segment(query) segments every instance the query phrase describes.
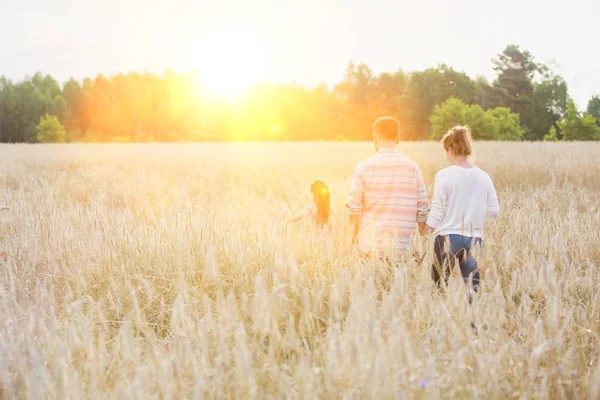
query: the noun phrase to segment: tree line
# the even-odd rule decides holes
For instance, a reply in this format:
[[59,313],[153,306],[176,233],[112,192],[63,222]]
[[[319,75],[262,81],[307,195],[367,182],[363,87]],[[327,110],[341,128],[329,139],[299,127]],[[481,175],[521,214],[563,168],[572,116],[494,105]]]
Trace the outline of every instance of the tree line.
[[15,82],[0,76],[0,142],[33,142],[245,141],[369,140],[371,133],[371,123],[381,115],[394,116],[401,122],[403,140],[439,139],[453,124],[468,124],[472,129],[474,138],[482,140],[600,140],[600,95],[590,99],[586,112],[579,111],[569,95],[566,82],[547,66],[536,61],[530,52],[511,44],[492,60],[496,76],[492,83],[483,77],[473,78],[446,65],[413,72],[398,71],[376,75],[367,65],[349,62],[342,81],[330,88],[324,85],[309,88],[293,84],[260,84],[244,91],[234,102],[217,97],[202,88],[193,72],[180,74],[167,71],[161,76],[149,73],[120,74],[109,78],[99,75],[94,79],[70,80],[61,85],[51,76],[38,73],[22,81]]

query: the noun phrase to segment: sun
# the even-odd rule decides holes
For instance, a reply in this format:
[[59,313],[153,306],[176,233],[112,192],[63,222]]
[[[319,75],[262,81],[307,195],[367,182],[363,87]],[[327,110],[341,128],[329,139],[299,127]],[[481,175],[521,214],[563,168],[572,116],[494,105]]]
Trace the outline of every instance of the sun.
[[238,96],[247,88],[265,79],[265,54],[264,47],[260,40],[255,39],[246,32],[231,30],[224,30],[217,32],[213,32],[200,41],[195,51],[197,55],[195,65],[198,75],[198,84],[200,89],[209,93],[214,96],[229,98],[234,98]]

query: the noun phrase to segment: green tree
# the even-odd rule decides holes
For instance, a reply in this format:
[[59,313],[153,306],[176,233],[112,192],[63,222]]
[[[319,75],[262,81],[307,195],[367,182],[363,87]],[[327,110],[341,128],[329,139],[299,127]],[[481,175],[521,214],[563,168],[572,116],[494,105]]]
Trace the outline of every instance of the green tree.
[[37,138],[40,142],[45,143],[61,143],[65,141],[66,133],[64,128],[56,116],[46,114],[40,118],[40,123],[36,126],[37,134]]
[[571,98],[568,102],[566,117],[559,122],[558,125],[564,140],[578,140],[582,141],[591,140],[600,140],[600,127],[596,124],[596,120],[592,114],[584,113],[582,116]]
[[38,72],[32,77],[16,83],[4,78],[0,78],[0,141],[5,142],[37,142],[36,124],[40,117],[46,113],[52,113],[53,107],[60,108],[61,104],[58,98],[61,94],[61,89],[57,82],[49,75],[44,76]]
[[472,80],[465,73],[457,71],[443,64],[435,68],[431,68],[421,72],[412,73],[406,88],[400,100],[399,109],[399,117],[403,130],[403,139],[418,140],[425,139],[430,136],[429,117],[433,111],[435,106],[440,104],[452,97],[459,99],[467,103],[472,103],[475,98],[475,86]]
[[557,136],[557,131],[555,127],[553,126],[551,126],[549,131],[543,138],[544,141],[548,141],[553,142],[559,141],[559,139]]
[[525,139],[532,140],[541,140],[557,122],[566,115],[568,94],[567,85],[563,78],[551,74],[547,74],[542,81],[536,84],[533,93],[532,110],[533,114],[530,126],[531,130]]
[[399,70],[394,73],[383,73],[378,76],[374,84],[374,90],[376,91],[377,113],[380,115],[398,116],[398,102],[404,92],[410,76],[401,70]]
[[487,109],[492,108],[498,103],[498,93],[497,89],[490,84],[486,78],[482,76],[478,76],[474,81],[475,87],[475,103],[480,105],[483,109]]
[[67,141],[77,141],[82,139],[83,132],[85,132],[85,128],[82,123],[84,121],[86,112],[85,109],[85,99],[81,85],[78,81],[71,79],[63,85],[63,97],[66,103],[66,109],[60,118],[61,121],[68,133],[67,137]]
[[535,73],[539,70],[538,65],[529,51],[520,49],[518,45],[508,45],[498,57],[493,60],[494,69],[498,74],[493,86],[498,90],[498,102],[495,106],[502,106],[509,107],[511,111],[520,115],[521,123],[527,129],[531,129],[532,117],[532,102],[534,87],[533,80]]
[[600,124],[600,95],[595,95],[589,100],[587,108],[587,112],[595,117],[599,122]]
[[430,139],[437,140],[441,139],[446,132],[455,125],[466,125],[470,127],[474,140],[523,140],[523,130],[520,125],[519,116],[511,112],[508,108],[502,107],[484,111],[479,105],[469,105],[455,98],[450,98],[441,105],[435,107],[434,111],[430,118],[431,126],[431,132]]
[[0,142],[11,142],[10,134],[11,132],[10,127],[14,125],[14,109],[15,105],[14,96],[14,86],[11,81],[3,76],[1,76],[0,79]]
[[448,130],[454,126],[465,124],[466,119],[465,115],[469,106],[460,100],[455,98],[450,98],[441,105],[435,106],[434,111],[430,117],[431,130],[430,135],[430,139],[435,140],[440,140]]
[[518,114],[511,112],[510,108],[502,107],[496,107],[498,108],[487,110],[485,114],[486,121],[489,121],[489,125],[485,126],[489,129],[488,137],[493,140],[512,141],[522,141],[524,137],[524,131],[521,126],[520,121],[520,117]]
[[56,95],[50,104],[50,110],[52,115],[56,115],[61,121],[67,118],[68,109],[68,105],[66,101],[62,95]]
[[474,139],[479,140],[488,139],[489,129],[489,121],[486,121],[485,112],[479,105],[469,105],[458,99],[454,98],[450,98],[442,104],[435,106],[434,111],[430,117],[431,128],[430,139],[435,140],[441,139],[448,130],[457,125],[468,125],[471,129],[472,134]]
[[372,71],[367,65],[363,64],[356,65],[351,62],[349,62],[342,82],[334,87],[334,92],[343,99],[345,105],[344,110],[340,113],[342,134],[353,139],[364,140],[370,138],[371,126],[374,119],[378,116],[375,92],[374,87],[376,83],[376,79]]

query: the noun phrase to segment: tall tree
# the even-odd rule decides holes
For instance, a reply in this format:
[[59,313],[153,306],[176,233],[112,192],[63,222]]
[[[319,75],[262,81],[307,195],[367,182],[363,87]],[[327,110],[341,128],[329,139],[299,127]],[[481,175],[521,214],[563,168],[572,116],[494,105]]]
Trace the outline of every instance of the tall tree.
[[576,140],[580,141],[589,140],[600,140],[600,127],[596,124],[596,120],[593,115],[586,113],[582,115],[578,110],[572,98],[568,103],[566,117],[558,123],[560,129],[564,140]]
[[477,76],[474,82],[475,88],[475,97],[474,102],[480,105],[483,109],[487,109],[495,107],[498,103],[498,92],[495,87],[490,84],[486,78],[482,76]]
[[3,76],[0,76],[0,142],[8,142],[10,141],[7,128],[11,125],[11,120],[13,116],[14,99],[12,95],[13,86],[12,82]]
[[398,102],[405,90],[409,77],[410,76],[403,71],[399,70],[394,73],[381,73],[376,79],[374,85],[374,89],[376,93],[377,111],[381,116],[385,115],[398,117]]
[[354,63],[349,62],[343,81],[334,88],[334,91],[343,98],[346,104],[345,111],[341,114],[343,134],[353,139],[367,140],[371,134],[371,126],[377,115],[377,106],[374,88],[375,82],[375,78],[371,69],[364,64],[355,65]]
[[534,87],[533,80],[535,74],[538,70],[538,66],[530,52],[526,50],[521,50],[519,46],[515,45],[508,45],[493,61],[494,69],[497,75],[494,85],[498,92],[498,101],[497,106],[504,106],[509,108],[514,112],[520,115],[521,122],[526,131],[531,130],[532,120],[532,103]]
[[61,108],[60,96],[61,92],[59,85],[53,78],[48,75],[44,76],[40,73],[36,73],[33,77],[14,83],[4,78],[0,79],[0,140],[7,142],[36,142],[36,124],[40,117],[46,113],[52,111],[53,107],[57,109]]
[[551,127],[555,126],[558,121],[565,116],[567,109],[568,92],[566,82],[559,76],[547,72],[541,82],[535,84],[532,102],[532,114],[530,130],[526,136],[526,140],[542,140],[545,135],[549,133]]
[[457,71],[445,65],[441,65],[436,68],[431,68],[421,72],[412,72],[407,86],[400,101],[399,109],[401,123],[403,131],[403,138],[410,140],[420,140],[428,138],[430,133],[429,117],[433,111],[435,106],[442,103],[452,96],[467,103],[473,102],[475,97],[475,86],[473,82],[465,73]]
[[600,95],[595,95],[589,100],[587,108],[587,112],[595,117],[599,122],[600,124]]

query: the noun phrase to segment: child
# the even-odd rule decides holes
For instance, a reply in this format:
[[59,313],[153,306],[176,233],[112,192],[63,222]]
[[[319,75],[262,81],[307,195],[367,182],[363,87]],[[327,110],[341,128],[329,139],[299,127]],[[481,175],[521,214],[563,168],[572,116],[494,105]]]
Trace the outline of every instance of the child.
[[471,164],[468,159],[472,152],[472,140],[470,130],[467,126],[455,126],[443,137],[442,142],[448,160],[452,165],[438,172],[436,176],[432,207],[427,222],[428,230],[436,230],[436,237],[434,243],[434,262],[432,276],[439,288],[442,277],[447,284],[449,268],[458,260],[462,276],[467,285],[472,278],[473,291],[477,292],[480,276],[477,263],[472,253],[475,247],[480,247],[483,239],[483,229],[485,217],[499,217],[499,206],[493,183],[487,173]]
[[295,215],[290,215],[290,222],[297,222],[305,218],[307,218],[314,222],[319,228],[329,224],[330,208],[330,194],[328,186],[321,180],[315,180],[311,185],[310,189],[313,196],[313,204],[308,205],[301,211]]

